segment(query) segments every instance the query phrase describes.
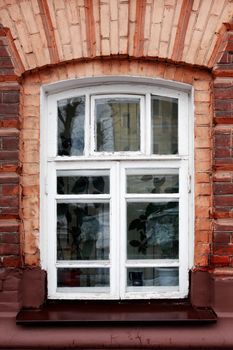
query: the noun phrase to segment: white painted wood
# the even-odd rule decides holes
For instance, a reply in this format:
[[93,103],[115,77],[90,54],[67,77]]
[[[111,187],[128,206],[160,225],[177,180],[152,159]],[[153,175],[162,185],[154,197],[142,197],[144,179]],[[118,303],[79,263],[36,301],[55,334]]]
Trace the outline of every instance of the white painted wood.
[[[187,252],[193,250],[189,246],[190,236],[192,242],[193,218],[193,207],[189,208],[190,200],[192,203],[193,181],[189,182],[189,177],[193,172],[193,160],[191,156],[193,145],[192,122],[189,115],[189,98],[186,92],[178,91],[152,84],[115,84],[111,86],[109,82],[103,85],[79,87],[53,94],[42,100],[41,149],[41,228],[42,266],[48,271],[48,297],[60,299],[120,299],[182,298],[188,295],[188,270],[190,264]],[[75,203],[110,202],[110,253],[109,260],[103,261],[57,261],[56,254],[56,203]],[[127,229],[126,202],[167,202],[169,201],[179,201],[179,216],[180,238],[179,259],[153,260],[127,260]],[[140,97],[140,104],[141,148],[140,152],[119,152],[111,153],[95,151],[95,134],[94,103],[96,99],[108,97]],[[61,99],[84,95],[86,99],[85,124],[85,141],[84,156],[57,156],[57,101]],[[179,155],[152,155],[151,134],[151,98],[152,94],[169,97],[178,98],[179,144]],[[56,270],[60,267],[78,267],[104,267],[110,269],[110,286],[106,288],[57,288],[57,275]],[[129,267],[179,267],[179,287],[126,287],[126,270]],[[167,174],[179,174],[180,193],[141,194],[126,194],[126,174],[130,175]],[[56,175],[63,176],[87,176],[110,175],[110,193],[99,195],[57,195],[56,190]]]

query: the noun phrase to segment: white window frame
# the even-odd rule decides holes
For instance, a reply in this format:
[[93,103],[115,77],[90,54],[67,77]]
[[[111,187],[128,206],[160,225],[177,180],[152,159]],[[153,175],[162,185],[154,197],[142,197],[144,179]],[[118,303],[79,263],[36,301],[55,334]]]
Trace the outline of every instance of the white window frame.
[[[192,173],[192,164],[193,160],[191,154],[192,144],[190,127],[192,120],[189,115],[189,93],[154,85],[139,84],[133,85],[109,84],[105,86],[85,87],[50,94],[45,98],[46,102],[43,106],[45,113],[42,117],[41,140],[41,228],[43,233],[41,241],[42,257],[42,266],[48,271],[48,298],[55,299],[144,299],[159,298],[182,298],[188,295],[188,272],[192,258],[188,258],[187,252],[192,250],[189,245],[192,240],[192,201],[190,177]],[[180,178],[179,183],[180,192],[179,194],[180,226],[179,239],[179,261],[144,261],[142,266],[179,266],[179,288],[149,287],[139,287],[134,292],[131,288],[125,289],[126,273],[126,267],[136,267],[140,262],[126,262],[126,251],[125,236],[121,234],[121,244],[117,244],[116,239],[118,231],[125,231],[126,220],[125,215],[125,186],[124,181],[119,182],[117,175],[121,174],[121,178],[125,179],[125,170],[139,169],[178,169]],[[110,194],[111,200],[111,212],[116,214],[111,220],[111,256],[109,262],[97,263],[86,262],[82,264],[69,261],[64,264],[56,262],[56,200],[59,200],[59,195],[56,195],[56,170],[74,170],[77,169],[110,169],[111,179],[116,185],[114,194],[111,186]],[[93,106],[95,98],[105,98],[107,97],[141,97],[141,116],[140,120],[141,132],[141,152],[117,152],[113,153],[101,152],[94,152],[93,136],[94,132]],[[67,98],[86,95],[85,126],[85,143],[84,154],[80,156],[56,156],[57,144],[57,100]],[[173,97],[178,99],[178,155],[152,155],[151,133],[150,125],[151,95],[157,95],[167,97]],[[68,288],[62,289],[56,288],[56,270],[58,266],[76,267],[80,266],[87,267],[111,266],[111,284],[109,289],[100,292],[83,290],[83,292]],[[157,195],[144,195],[144,199],[156,200]],[[146,130],[150,130],[147,134]]]

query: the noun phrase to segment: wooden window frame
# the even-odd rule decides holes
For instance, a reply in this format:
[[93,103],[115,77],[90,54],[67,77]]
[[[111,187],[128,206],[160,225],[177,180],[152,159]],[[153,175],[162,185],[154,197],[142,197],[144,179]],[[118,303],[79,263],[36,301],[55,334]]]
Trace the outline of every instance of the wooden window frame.
[[[143,84],[125,85],[117,84],[106,86],[85,87],[49,94],[46,99],[45,114],[43,118],[41,157],[42,180],[41,185],[41,227],[42,233],[41,248],[43,252],[43,267],[48,271],[48,298],[55,299],[149,299],[174,298],[185,298],[188,294],[188,272],[192,258],[189,258],[190,244],[192,245],[192,196],[191,192],[192,156],[190,138],[189,96],[186,92],[162,87]],[[180,188],[179,199],[181,213],[179,220],[180,233],[179,261],[143,261],[144,266],[179,266],[179,289],[169,288],[140,287],[140,291],[125,290],[125,266],[137,266],[138,263],[126,262],[125,235],[121,234],[119,243],[116,239],[119,232],[125,232],[126,221],[125,216],[125,174],[126,168],[136,172],[140,169],[177,169],[180,177],[179,184]],[[56,262],[56,201],[62,198],[56,194],[56,170],[73,170],[77,169],[90,170],[95,169],[109,169],[111,182],[117,186],[110,186],[110,194],[108,198],[111,202],[111,253],[110,262],[95,263],[91,262],[80,263],[68,261],[64,264]],[[117,152],[113,153],[99,152],[94,152],[94,132],[93,103],[96,98],[104,98],[108,96],[141,97],[141,152]],[[84,154],[80,156],[57,156],[57,101],[61,99],[86,95],[85,126],[85,143]],[[151,95],[156,95],[177,98],[179,106],[178,121],[178,155],[152,155],[150,110],[151,112]],[[92,292],[56,289],[56,270],[57,266],[77,267],[83,266],[98,267],[103,266],[111,268],[111,283],[109,291],[96,292],[93,288]],[[165,198],[165,195],[145,195],[142,199],[156,200],[156,198]],[[83,196],[76,196],[73,200],[82,200]],[[92,201],[94,196],[90,196],[84,200]],[[99,200],[107,199],[105,194]]]

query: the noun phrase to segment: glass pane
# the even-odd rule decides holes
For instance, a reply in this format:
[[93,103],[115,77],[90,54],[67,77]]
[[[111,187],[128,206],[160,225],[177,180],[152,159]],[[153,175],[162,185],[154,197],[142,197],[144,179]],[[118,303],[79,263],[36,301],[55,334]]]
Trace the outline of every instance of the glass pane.
[[179,191],[179,179],[178,175],[168,175],[156,174],[152,174],[150,175],[128,175],[127,178],[127,192],[130,193],[178,193]]
[[179,206],[178,202],[159,202],[154,203],[127,203],[127,255],[128,259],[174,259],[178,258],[178,234]]
[[58,287],[104,287],[109,286],[109,268],[58,268],[57,273],[57,283]]
[[132,98],[103,98],[95,101],[96,128],[97,138],[96,136],[97,144],[97,151],[113,152],[126,151],[140,151],[140,99]]
[[58,155],[69,156],[78,156],[83,154],[84,146],[84,130],[85,108],[85,96],[79,96],[81,97],[76,97],[62,100],[58,101]]
[[178,154],[178,99],[166,97],[156,96],[152,96],[151,107],[152,105],[152,129],[153,151],[154,154]]
[[136,287],[145,286],[178,286],[179,284],[179,270],[178,268],[168,267],[159,267],[153,268],[155,267],[140,268],[134,267],[136,268],[128,268],[127,271],[127,286],[132,286]]
[[57,260],[98,260],[109,259],[109,203],[57,203]]
[[62,174],[58,172],[57,183],[57,193],[60,194],[109,194],[109,176],[98,176],[98,172],[96,172],[96,176],[86,176],[84,171],[81,175],[79,172],[71,173],[68,170],[66,173],[62,171]]

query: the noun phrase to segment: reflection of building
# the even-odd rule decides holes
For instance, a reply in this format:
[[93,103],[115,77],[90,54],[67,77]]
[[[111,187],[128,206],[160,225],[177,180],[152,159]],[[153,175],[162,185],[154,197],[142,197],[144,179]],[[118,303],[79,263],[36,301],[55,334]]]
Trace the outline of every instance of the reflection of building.
[[[232,291],[233,286],[232,269],[232,202],[232,74],[232,23],[233,9],[231,0],[206,1],[122,1],[114,0],[102,2],[88,0],[80,1],[29,0],[25,1],[1,1],[0,12],[1,23],[0,76],[1,163],[0,174],[1,189],[0,236],[0,348],[83,348],[125,348],[186,348],[230,348],[233,342],[231,331],[233,310]],[[82,329],[72,328],[41,328],[16,327],[15,318],[19,309],[31,307],[38,311],[47,298],[46,279],[45,252],[56,248],[45,245],[52,231],[44,232],[41,227],[41,217],[46,217],[47,223],[55,217],[47,213],[47,208],[40,208],[40,200],[54,184],[46,182],[40,163],[44,157],[39,148],[45,141],[39,137],[54,123],[54,116],[50,110],[47,124],[42,124],[43,116],[47,113],[46,96],[83,86],[87,91],[90,86],[102,86],[107,82],[135,85],[135,81],[146,85],[150,77],[150,84],[173,90],[179,85],[190,97],[189,109],[194,138],[189,147],[194,156],[192,175],[188,190],[193,193],[194,218],[192,222],[194,232],[188,254],[194,256],[190,269],[189,300],[193,306],[203,308],[212,307],[218,317],[217,323],[212,325],[198,324],[194,327],[187,322],[178,333],[176,321],[188,315],[173,302],[168,311],[166,304],[158,317],[163,318],[165,308],[167,319],[171,318],[175,324],[165,324],[161,333],[149,326],[137,327],[128,322],[124,327],[91,329],[86,324]],[[167,128],[166,119],[161,131],[158,127],[154,130],[164,149],[171,148],[176,153],[177,142],[173,128]],[[53,314],[55,323],[78,313],[72,303],[72,310],[68,307]],[[117,130],[123,141],[128,138],[124,133],[129,124],[127,119],[128,111],[122,111],[122,123]],[[134,309],[152,312],[158,318],[154,303],[135,305],[133,300]],[[103,225],[96,242],[96,248],[108,246]],[[80,132],[84,117],[80,111],[80,120],[75,122],[72,138]],[[114,318],[116,307],[102,304],[101,317],[108,307]],[[67,218],[59,218],[62,228],[62,236],[66,236]],[[127,305],[118,304],[125,316],[130,313]],[[76,147],[74,153],[84,145],[73,146],[68,143],[67,148]],[[165,140],[167,135],[175,136],[170,143]],[[49,139],[51,149],[57,148],[55,144]],[[170,107],[164,106],[163,116]],[[27,322],[34,322],[32,314]],[[87,309],[90,316],[93,309]],[[156,142],[154,148],[159,148]],[[80,305],[80,311],[85,303]]]

